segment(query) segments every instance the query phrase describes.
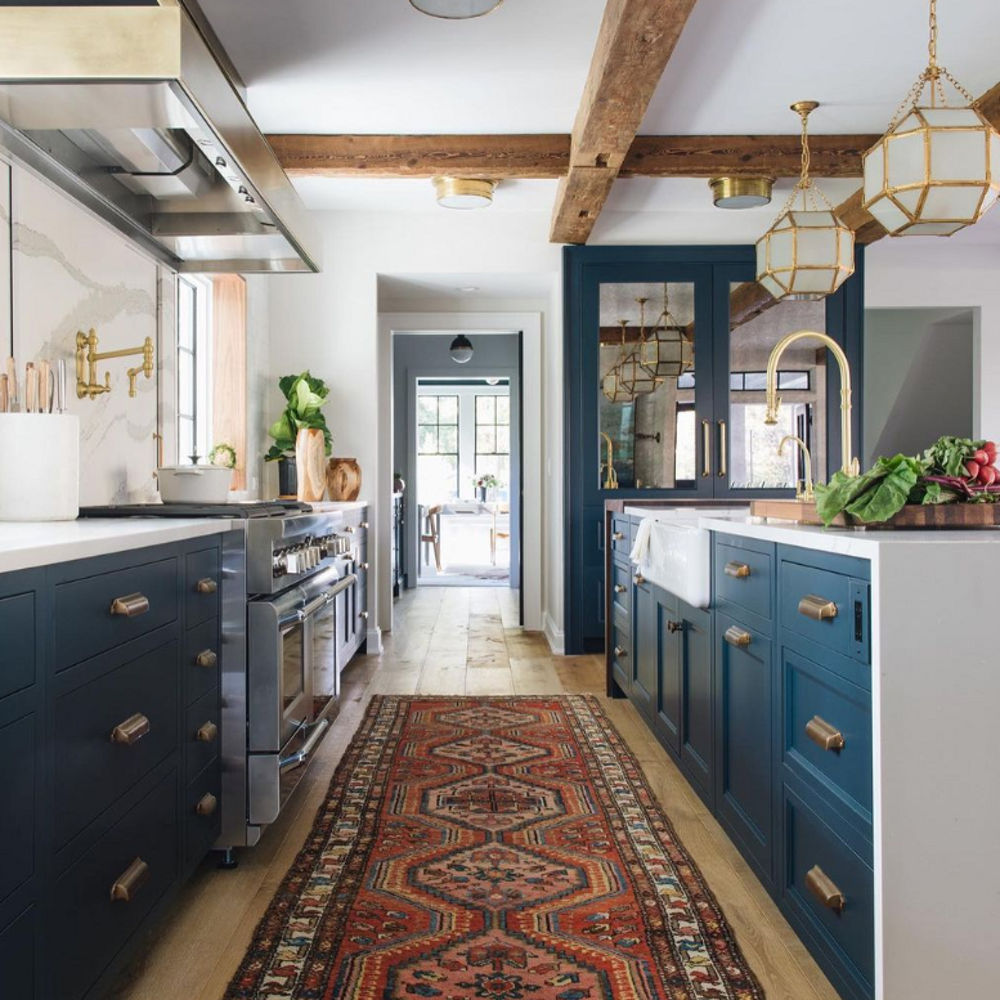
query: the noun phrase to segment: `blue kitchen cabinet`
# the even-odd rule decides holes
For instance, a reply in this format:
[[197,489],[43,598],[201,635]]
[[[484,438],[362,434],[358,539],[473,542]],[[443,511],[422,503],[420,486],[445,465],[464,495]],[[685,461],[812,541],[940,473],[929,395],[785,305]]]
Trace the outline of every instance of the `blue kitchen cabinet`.
[[679,666],[681,697],[680,761],[681,767],[701,797],[710,807],[714,807],[715,798],[714,787],[715,759],[714,734],[713,619],[711,611],[695,608],[678,598],[676,621],[682,626],[673,635]]
[[652,719],[657,699],[659,666],[658,623],[660,611],[655,587],[647,581],[635,583],[633,594],[634,614],[631,685],[631,696],[634,704],[647,719]]

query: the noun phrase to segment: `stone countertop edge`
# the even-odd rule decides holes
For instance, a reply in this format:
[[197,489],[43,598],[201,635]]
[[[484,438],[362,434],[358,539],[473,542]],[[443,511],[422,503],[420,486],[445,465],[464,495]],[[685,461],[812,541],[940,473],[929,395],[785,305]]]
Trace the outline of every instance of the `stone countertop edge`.
[[884,547],[916,544],[960,547],[1000,542],[1000,529],[968,530],[899,530],[826,528],[789,522],[764,521],[758,518],[739,520],[724,519],[705,515],[698,519],[698,526],[708,530],[744,537],[797,546],[814,550],[869,559],[876,557]]
[[0,574],[113,553],[222,533],[245,523],[227,518],[122,518],[118,519],[85,519],[57,522],[0,522]]

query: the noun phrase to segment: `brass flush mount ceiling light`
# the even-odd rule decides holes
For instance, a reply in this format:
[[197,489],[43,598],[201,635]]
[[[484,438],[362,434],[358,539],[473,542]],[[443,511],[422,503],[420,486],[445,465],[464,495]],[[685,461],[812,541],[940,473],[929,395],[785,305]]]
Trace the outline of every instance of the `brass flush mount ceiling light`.
[[[1000,196],[1000,135],[973,105],[972,95],[937,61],[937,33],[936,0],[930,0],[929,63],[900,106],[886,133],[863,157],[864,207],[893,235],[933,235],[948,236],[978,221]],[[947,106],[944,80],[966,101],[963,107]]]
[[501,5],[504,0],[410,0],[411,5],[417,10],[428,15],[445,19],[466,19],[478,17],[489,13]]
[[719,208],[739,210],[760,207],[769,203],[771,199],[774,179],[769,177],[742,177],[723,176],[710,179],[709,184],[712,191],[714,205]]
[[833,293],[854,272],[854,233],[835,213],[829,200],[813,184],[809,174],[808,116],[819,105],[816,101],[801,101],[791,106],[802,118],[802,155],[801,176],[777,220],[757,243],[757,281],[777,299],[817,300]]
[[432,179],[438,204],[446,208],[465,210],[490,207],[497,182],[493,180],[449,177],[440,176]]

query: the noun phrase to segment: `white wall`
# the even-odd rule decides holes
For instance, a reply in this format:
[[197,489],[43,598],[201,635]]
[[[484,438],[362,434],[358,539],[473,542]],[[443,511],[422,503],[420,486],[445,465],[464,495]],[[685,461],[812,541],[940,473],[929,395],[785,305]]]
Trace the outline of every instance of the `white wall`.
[[929,308],[972,308],[974,328],[973,432],[975,436],[993,438],[1000,436],[1000,394],[996,387],[1000,372],[1000,247],[938,238],[885,238],[867,249],[865,281],[865,307],[871,309],[924,307]]
[[[392,418],[388,385],[379,386],[378,375],[389,376],[378,363],[378,275],[433,274],[549,274],[555,288],[561,268],[561,248],[548,242],[548,214],[501,212],[459,213],[434,208],[426,214],[380,213],[318,213],[314,220],[324,235],[324,271],[318,275],[282,275],[270,279],[271,377],[308,368],[333,386],[326,412],[338,455],[357,456],[363,472],[362,496],[375,505],[380,540],[378,562],[379,581],[388,573],[389,506],[374,485],[379,460],[378,423]],[[562,541],[561,497],[553,498],[550,484],[561,480],[562,424],[551,422],[548,408],[544,419],[543,462],[552,462],[553,477],[547,478],[542,503],[545,516],[543,575],[554,587],[544,597],[545,609],[561,629]],[[543,308],[543,406],[561,410],[561,301],[561,288]],[[461,311],[505,311],[507,304],[462,301]],[[276,388],[271,388],[270,411],[276,414],[282,402]],[[377,607],[377,619],[384,628],[388,625],[390,608]],[[547,400],[550,392],[558,391],[558,403]]]

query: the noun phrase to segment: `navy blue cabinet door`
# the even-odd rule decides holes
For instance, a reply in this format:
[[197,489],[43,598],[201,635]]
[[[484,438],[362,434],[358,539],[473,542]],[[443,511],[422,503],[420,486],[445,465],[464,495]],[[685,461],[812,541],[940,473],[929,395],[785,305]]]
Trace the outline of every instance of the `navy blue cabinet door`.
[[678,599],[678,619],[682,626],[678,636],[680,651],[682,701],[681,712],[681,734],[680,755],[683,768],[702,796],[711,806],[714,802],[714,745],[712,651],[712,618],[710,612],[695,608]]
[[677,597],[657,587],[655,591],[657,600],[657,624],[660,655],[655,724],[660,740],[677,755],[680,751],[681,735],[682,678],[683,668],[682,659],[684,651],[682,641],[684,624],[679,615]]
[[631,696],[637,708],[649,717],[653,714],[657,689],[659,652],[657,637],[658,607],[653,586],[647,582],[636,585],[634,591],[633,659],[631,677]]
[[773,686],[770,639],[721,612],[716,612],[716,751],[718,760],[716,790],[718,817],[744,855],[768,886],[773,885],[772,733]]

